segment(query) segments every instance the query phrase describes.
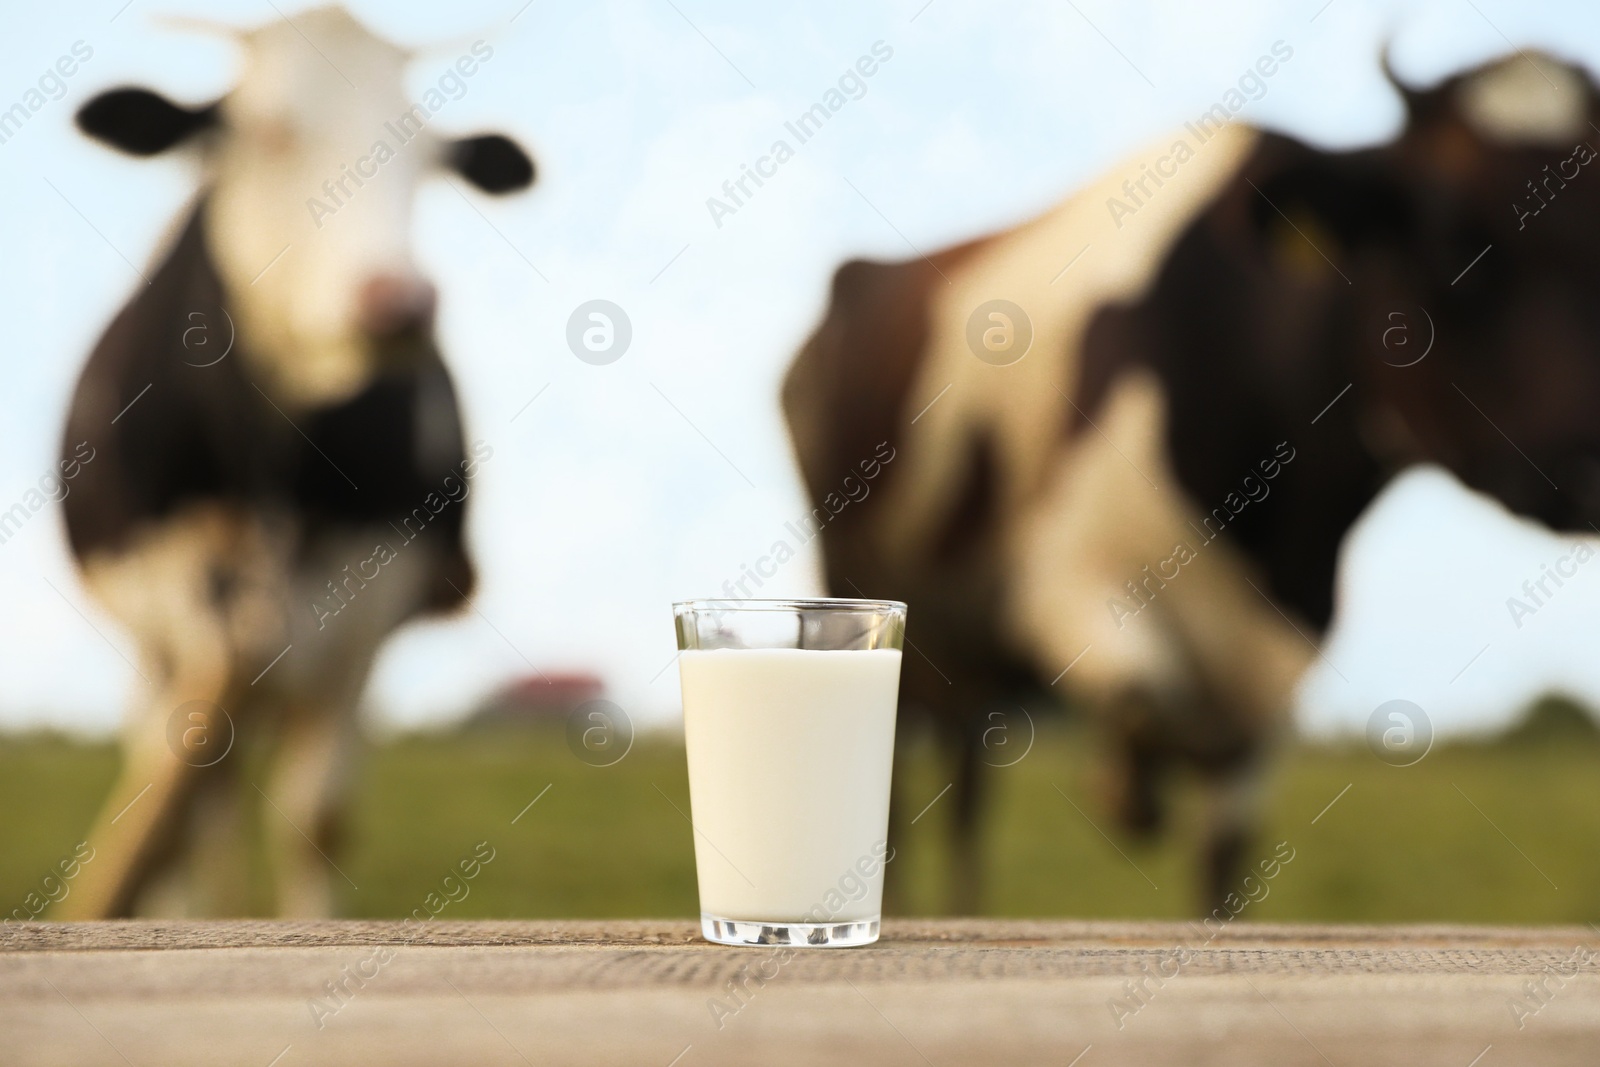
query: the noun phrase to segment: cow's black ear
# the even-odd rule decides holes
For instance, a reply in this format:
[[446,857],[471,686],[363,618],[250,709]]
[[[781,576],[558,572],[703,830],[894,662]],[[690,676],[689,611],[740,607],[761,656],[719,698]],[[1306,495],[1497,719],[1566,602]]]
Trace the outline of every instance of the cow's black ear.
[[149,90],[134,88],[121,88],[100,94],[83,106],[76,115],[76,124],[86,135],[128,153],[139,156],[151,156],[166,150],[214,124],[217,118],[217,104],[197,109],[184,108]]
[[448,165],[484,192],[496,194],[516,191],[527,187],[534,181],[535,167],[527,153],[513,141],[503,135],[493,134],[457,140],[448,147]]

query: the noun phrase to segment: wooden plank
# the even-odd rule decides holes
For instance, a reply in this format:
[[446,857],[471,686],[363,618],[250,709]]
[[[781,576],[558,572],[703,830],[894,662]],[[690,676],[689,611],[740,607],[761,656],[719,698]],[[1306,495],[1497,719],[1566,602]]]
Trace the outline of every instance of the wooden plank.
[[1167,1059],[1175,1064],[1473,1064],[1592,1064],[1600,1060],[1599,937],[1587,928],[1344,927],[1234,923],[1211,932],[1195,923],[892,921],[878,946],[855,950],[731,949],[705,944],[685,922],[144,922],[7,925],[0,934],[0,1063],[238,1064],[453,1063],[672,1064],[795,1064],[834,1061],[949,1065],[990,1063],[1141,1064]]

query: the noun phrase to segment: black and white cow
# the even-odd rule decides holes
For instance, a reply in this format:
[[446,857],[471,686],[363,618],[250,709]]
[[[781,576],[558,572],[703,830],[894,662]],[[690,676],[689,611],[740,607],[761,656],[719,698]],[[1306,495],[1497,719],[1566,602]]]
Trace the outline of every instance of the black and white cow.
[[1111,808],[1130,831],[1152,831],[1163,821],[1162,783],[1174,768],[1196,773],[1204,784],[1202,891],[1208,909],[1230,899],[1261,807],[1261,773],[1334,607],[1336,561],[1343,536],[1393,473],[1413,462],[1437,462],[1515,511],[1569,530],[1600,522],[1600,261],[1600,175],[1587,169],[1600,143],[1600,94],[1584,72],[1544,57],[1516,57],[1405,96],[1408,122],[1390,145],[1335,153],[1228,122],[1220,105],[1030,223],[920,260],[842,266],[826,317],[789,370],[784,404],[807,483],[819,505],[883,439],[898,450],[869,499],[839,513],[824,532],[826,577],[832,594],[908,600],[919,654],[905,659],[902,706],[930,713],[952,765],[958,840],[953,867],[958,909],[976,907],[981,740],[993,708],[1016,710],[1007,693],[1059,686],[1088,707],[1105,738]]
[[188,143],[199,149],[204,178],[196,202],[158,267],[108,327],[80,376],[65,430],[66,453],[85,441],[95,450],[64,505],[69,544],[92,596],[136,637],[144,680],[128,724],[121,772],[89,837],[97,852],[57,915],[85,919],[178,908],[193,914],[239,914],[248,898],[237,848],[245,810],[261,814],[279,914],[329,914],[341,778],[352,741],[356,702],[380,643],[405,620],[462,606],[475,581],[462,533],[467,486],[490,446],[466,448],[453,383],[432,338],[435,290],[413,263],[410,238],[414,193],[432,167],[449,166],[483,191],[502,192],[528,186],[534,167],[519,147],[500,135],[445,141],[428,126],[431,108],[404,95],[408,53],[374,36],[344,12],[324,8],[244,35],[244,70],[236,87],[217,103],[186,109],[140,88],[109,91],[86,104],[77,119],[86,134],[135,155],[152,155]]

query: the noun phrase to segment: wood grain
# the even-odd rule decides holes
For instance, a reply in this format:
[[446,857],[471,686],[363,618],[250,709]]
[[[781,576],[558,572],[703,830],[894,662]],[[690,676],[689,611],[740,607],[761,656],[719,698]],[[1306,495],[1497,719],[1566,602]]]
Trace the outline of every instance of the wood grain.
[[534,1063],[643,1065],[861,1063],[958,1065],[1004,1063],[1077,1064],[1442,1064],[1595,1064],[1600,1059],[1600,936],[1588,928],[1348,927],[1235,923],[1214,933],[1186,923],[1110,923],[954,920],[890,922],[879,945],[855,950],[730,949],[702,943],[693,924],[679,921],[401,923],[389,922],[144,921],[85,924],[9,924],[0,931],[0,1064],[161,1064]]

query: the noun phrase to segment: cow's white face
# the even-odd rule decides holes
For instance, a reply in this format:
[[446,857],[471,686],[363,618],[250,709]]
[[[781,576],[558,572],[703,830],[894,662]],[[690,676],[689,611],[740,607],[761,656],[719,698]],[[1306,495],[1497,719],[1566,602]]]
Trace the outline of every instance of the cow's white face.
[[428,108],[405,94],[406,53],[369,32],[342,10],[322,9],[269,25],[244,37],[244,72],[236,88],[212,108],[188,112],[142,90],[116,90],[86,104],[77,121],[86,132],[136,154],[152,154],[202,132],[208,176],[207,241],[240,336],[239,350],[271,397],[282,405],[303,408],[347,399],[385,368],[405,364],[428,350],[435,290],[418,272],[411,253],[411,212],[418,184],[435,166],[450,165],[488,192],[523,188],[532,178],[532,165],[520,149],[501,136],[446,143],[432,128]]
[[[432,310],[432,288],[418,274],[411,255],[410,226],[413,200],[420,179],[440,154],[438,137],[424,127],[405,144],[389,129],[411,105],[403,93],[404,52],[370,35],[343,12],[320,11],[296,19],[306,38],[285,21],[273,24],[247,37],[243,80],[222,103],[209,214],[209,246],[247,343],[243,350],[268,365],[261,368],[288,402],[300,404],[348,397],[369,379],[383,353],[366,298],[375,288],[394,294],[394,328],[426,327]],[[380,166],[371,157],[380,142],[392,152]]]

